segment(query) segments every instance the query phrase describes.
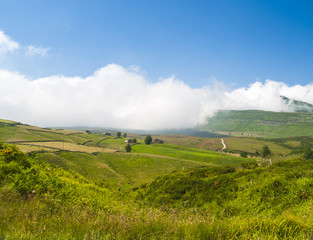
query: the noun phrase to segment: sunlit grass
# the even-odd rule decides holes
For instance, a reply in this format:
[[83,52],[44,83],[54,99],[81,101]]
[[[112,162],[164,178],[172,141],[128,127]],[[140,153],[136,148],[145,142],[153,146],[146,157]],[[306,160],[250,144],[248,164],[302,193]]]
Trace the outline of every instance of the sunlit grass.
[[184,147],[175,145],[161,144],[156,144],[150,145],[141,144],[132,146],[133,152],[146,153],[154,154],[158,155],[162,155],[170,157],[196,161],[202,162],[219,165],[232,164],[239,164],[243,162],[252,161],[246,158],[243,158],[227,155],[215,152],[198,149]]
[[116,150],[106,148],[94,147],[82,145],[74,144],[76,143],[61,142],[57,141],[59,142],[28,142],[23,144],[25,145],[36,146],[40,146],[49,148],[53,148],[59,150],[73,151],[90,153],[99,152],[113,152]]

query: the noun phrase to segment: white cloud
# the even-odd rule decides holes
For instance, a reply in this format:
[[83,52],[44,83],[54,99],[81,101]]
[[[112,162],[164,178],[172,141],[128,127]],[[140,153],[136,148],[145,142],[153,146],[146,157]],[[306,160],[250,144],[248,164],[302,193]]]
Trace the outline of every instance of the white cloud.
[[152,83],[148,81],[135,69],[126,69],[119,65],[111,64],[100,69],[88,78],[56,76],[31,80],[19,73],[0,70],[0,118],[6,117],[13,120],[44,126],[71,126],[80,125],[125,128],[144,129],[179,128],[191,127],[198,123],[204,123],[206,119],[220,109],[252,109],[276,111],[289,111],[281,99],[280,95],[308,102],[313,104],[313,84],[304,86],[296,85],[290,87],[283,83],[268,80],[264,83],[256,82],[245,88],[240,88],[233,90],[226,90],[219,86],[194,89],[174,77]]
[[19,44],[11,39],[10,37],[4,34],[4,32],[0,31],[0,54],[2,53],[11,52],[19,48]]
[[49,49],[50,48],[43,48],[39,46],[40,47],[36,47],[32,45],[31,45],[26,48],[26,55],[31,56],[33,56],[38,55],[43,57],[46,56]]

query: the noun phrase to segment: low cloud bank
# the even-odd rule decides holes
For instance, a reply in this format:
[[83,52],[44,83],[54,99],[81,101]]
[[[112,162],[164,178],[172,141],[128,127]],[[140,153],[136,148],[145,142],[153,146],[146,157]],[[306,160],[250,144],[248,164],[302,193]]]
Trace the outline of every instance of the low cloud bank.
[[240,88],[233,90],[227,90],[221,87],[205,87],[196,89],[173,77],[155,82],[148,82],[135,68],[126,69],[119,65],[111,64],[96,71],[93,75],[86,78],[74,77],[54,76],[32,80],[16,72],[0,70],[0,118],[4,118],[41,126],[73,126],[108,127],[149,130],[172,128],[185,128],[192,127],[199,123],[204,123],[208,117],[213,116],[219,109],[228,110],[234,109],[239,110],[250,109],[274,111],[290,111],[280,96],[281,95],[313,104],[313,84],[288,86],[284,83],[268,80],[264,83],[256,82],[245,88]]

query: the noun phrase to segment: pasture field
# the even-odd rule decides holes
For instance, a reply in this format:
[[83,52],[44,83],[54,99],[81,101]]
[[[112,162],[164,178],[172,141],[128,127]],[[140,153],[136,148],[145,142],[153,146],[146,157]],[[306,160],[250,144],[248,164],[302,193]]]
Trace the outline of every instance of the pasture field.
[[41,147],[45,148],[49,148],[58,150],[62,150],[74,152],[83,152],[87,153],[104,152],[114,152],[115,150],[107,148],[96,147],[90,146],[81,145],[74,143],[65,142],[57,141],[50,141],[48,142],[31,142],[21,143],[18,145],[25,145]]
[[162,144],[153,144],[151,145],[140,144],[132,146],[133,152],[154,154],[177,158],[202,162],[208,163],[216,165],[226,165],[239,164],[243,162],[250,161],[245,158],[241,158],[210,151],[199,149],[185,147],[176,145]]
[[[264,164],[259,165],[252,161],[242,163],[240,169],[233,166],[218,166],[210,164],[200,167],[195,166],[204,162],[185,160],[185,163],[194,164],[183,170],[182,160],[164,156],[145,153],[98,153],[94,155],[87,153],[64,151],[46,153],[42,152],[31,152],[32,158],[22,153],[14,146],[0,143],[0,239],[7,239],[215,239],[310,239],[312,235],[313,219],[312,209],[313,203],[312,173],[313,165],[312,159],[305,159],[301,154],[288,157],[272,165]],[[112,190],[98,184],[93,179],[93,175],[103,175],[107,169],[105,181],[112,179],[112,186],[121,186],[120,190]],[[164,146],[178,152],[182,151],[179,146]],[[125,183],[136,187],[125,187]],[[199,150],[195,153],[203,153],[205,150]],[[150,150],[159,146],[153,145]],[[177,168],[181,170],[169,171]]]
[[[180,150],[178,146],[168,146],[166,148],[154,145],[154,146],[141,153],[133,151],[133,153],[115,152],[110,149],[104,149],[93,154],[81,151],[60,151],[47,153],[43,152],[38,152],[36,158],[66,169],[73,169],[89,179],[91,179],[100,185],[115,189],[118,187],[128,188],[137,186],[151,181],[155,178],[174,171],[198,167],[229,164],[232,165],[252,161],[251,159],[241,158],[195,149],[194,153],[190,148],[189,151]],[[139,144],[132,147],[143,146],[143,144]]]
[[154,135],[156,136],[152,136],[157,139],[161,139],[165,141],[165,143],[182,146],[194,148],[216,151],[220,150],[223,146],[221,142],[221,138],[212,138],[198,137],[183,135]]
[[[22,150],[31,151],[31,148],[27,147],[26,144],[35,149],[40,149],[45,150],[49,149],[62,150],[89,152],[89,153],[103,149],[110,149],[123,152],[126,144],[125,140],[129,138],[134,138],[138,139],[138,143],[142,143],[145,136],[133,134],[128,134],[128,138],[116,138],[113,136],[105,136],[98,134],[87,134],[84,132],[60,129],[45,129],[13,122],[0,120],[0,138],[6,142],[16,144],[20,146]],[[260,150],[265,145],[269,146],[273,153],[278,155],[289,153],[294,150],[298,150],[302,148],[307,144],[313,143],[313,138],[309,136],[303,136],[301,137],[275,138],[235,137],[228,137],[224,138],[228,151],[237,152],[244,151],[249,153],[253,153]],[[153,138],[158,138],[163,140],[168,144],[181,146],[189,148],[217,151],[222,148],[221,138],[212,138],[196,137],[181,135],[153,135]],[[68,147],[63,149],[63,145]],[[95,146],[95,149],[90,148]]]
[[[143,140],[145,135],[128,134],[128,138],[137,138],[137,143],[132,145],[132,153],[125,153],[125,138],[58,129],[45,129],[8,121],[0,121],[0,138],[15,145],[0,143],[0,239],[243,239],[311,239],[313,235],[313,215],[311,210],[313,206],[313,153],[310,149],[313,145],[313,137],[308,136],[281,138],[224,137],[228,153],[218,152],[222,147],[221,138],[208,138],[177,135],[152,135],[153,139],[159,138],[166,143],[146,145]],[[272,152],[272,161],[240,157],[231,154],[244,151],[252,154],[261,150],[266,144]],[[307,147],[305,152],[300,150]]]
[[262,147],[266,145],[269,147],[272,152],[276,155],[286,154],[290,153],[290,149],[285,146],[280,145],[275,143],[268,139],[264,140],[263,139],[249,138],[237,137],[233,137],[231,138],[225,138],[224,140],[228,151],[239,152],[243,151],[249,153],[253,154],[258,151],[259,153],[262,151]]
[[[111,136],[105,136],[98,134],[87,134],[84,132],[78,132],[60,129],[44,129],[32,126],[20,124],[5,124],[0,127],[0,134],[7,143],[15,143],[23,152],[34,152],[38,155],[36,158],[54,165],[67,169],[73,169],[89,179],[93,180],[99,185],[108,187],[112,189],[119,187],[128,188],[135,187],[153,180],[156,177],[175,171],[185,169],[212,165],[235,164],[239,164],[243,162],[252,161],[249,159],[236,157],[206,150],[220,148],[222,145],[220,139],[212,139],[193,137],[187,136],[185,145],[162,144],[145,145],[143,140],[144,136],[129,134],[129,138],[138,138],[138,144],[132,146],[132,153],[125,153],[125,138],[118,138]],[[184,141],[182,136],[157,136],[163,139],[174,139],[178,143]],[[187,145],[196,147],[187,147]],[[199,145],[202,146],[200,150]]]

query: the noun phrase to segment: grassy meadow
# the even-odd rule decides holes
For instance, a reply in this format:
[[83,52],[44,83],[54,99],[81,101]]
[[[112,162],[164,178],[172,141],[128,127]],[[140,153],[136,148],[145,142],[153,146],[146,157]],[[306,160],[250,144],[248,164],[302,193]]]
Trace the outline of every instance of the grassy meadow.
[[[219,152],[223,145],[220,138],[212,139],[179,135],[160,135],[151,137],[162,139],[166,143],[146,145],[142,135],[128,135],[138,140],[130,153],[125,152],[126,138],[65,130],[45,129],[8,121],[0,121],[0,136],[3,141],[0,146],[0,239],[311,239],[313,235],[313,153],[311,149],[303,150],[307,146],[313,146],[313,137],[263,138],[230,137],[224,138],[227,147],[225,152]],[[263,162],[262,157],[251,157],[257,151],[261,152],[266,144],[272,152]],[[238,153],[243,152],[250,153],[250,157],[240,157]]]

